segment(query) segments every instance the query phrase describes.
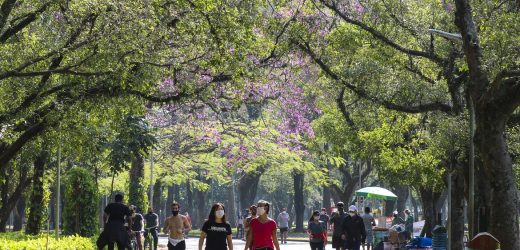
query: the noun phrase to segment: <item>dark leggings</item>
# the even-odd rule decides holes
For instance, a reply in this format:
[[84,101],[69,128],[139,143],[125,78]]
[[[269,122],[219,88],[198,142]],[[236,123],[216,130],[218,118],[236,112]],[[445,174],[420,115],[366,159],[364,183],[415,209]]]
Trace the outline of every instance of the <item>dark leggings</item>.
[[310,242],[310,244],[311,250],[324,250],[324,242]]

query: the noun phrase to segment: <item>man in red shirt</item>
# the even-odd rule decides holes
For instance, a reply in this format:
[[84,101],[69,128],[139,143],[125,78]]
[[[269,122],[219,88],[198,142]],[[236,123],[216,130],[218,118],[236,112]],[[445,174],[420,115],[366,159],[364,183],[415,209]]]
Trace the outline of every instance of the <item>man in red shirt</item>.
[[272,219],[268,217],[269,209],[270,207],[268,202],[261,200],[257,202],[257,218],[252,219],[250,223],[250,230],[248,231],[248,235],[246,244],[244,250],[249,250],[247,249],[256,250],[280,250],[280,249],[276,234],[277,226],[276,222]]

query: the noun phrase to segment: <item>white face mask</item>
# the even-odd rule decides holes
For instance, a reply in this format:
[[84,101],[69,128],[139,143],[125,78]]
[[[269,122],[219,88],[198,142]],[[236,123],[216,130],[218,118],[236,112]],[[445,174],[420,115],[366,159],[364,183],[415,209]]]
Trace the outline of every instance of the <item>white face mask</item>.
[[224,210],[217,210],[215,213],[216,217],[220,219],[221,218],[223,217],[225,213]]
[[350,217],[351,216],[353,216],[357,213],[352,212],[349,212]]
[[265,212],[265,211],[264,207],[258,207],[257,210],[257,215],[259,216],[264,214]]
[[319,216],[313,216],[314,220],[319,220]]

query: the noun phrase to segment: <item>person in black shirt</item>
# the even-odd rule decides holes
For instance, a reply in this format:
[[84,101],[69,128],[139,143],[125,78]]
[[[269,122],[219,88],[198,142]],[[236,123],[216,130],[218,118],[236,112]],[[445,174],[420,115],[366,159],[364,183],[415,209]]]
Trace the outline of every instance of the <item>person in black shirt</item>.
[[366,233],[364,224],[363,219],[359,216],[357,212],[357,208],[354,204],[349,207],[349,215],[345,217],[342,226],[342,230],[343,232],[342,237],[345,241],[345,250],[359,250],[362,243],[364,243],[366,238]]
[[103,249],[107,244],[109,250],[114,250],[114,243],[116,243],[119,250],[123,250],[128,243],[128,232],[126,231],[124,226],[125,222],[125,216],[128,223],[130,226],[132,223],[131,216],[131,212],[129,208],[122,203],[123,199],[123,195],[117,194],[115,197],[115,202],[108,204],[104,210],[104,220],[105,224],[104,229],[101,233],[96,243],[99,250]]
[[[147,238],[147,234],[151,232],[154,242],[154,250],[157,250],[158,239],[157,230],[158,226],[159,228],[159,222],[157,213],[153,213],[153,209],[150,207],[148,208],[148,212],[144,217],[144,218],[146,222],[145,234],[144,232],[145,239]],[[146,246],[147,242],[145,242]]]
[[132,226],[132,230],[137,241],[137,245],[139,250],[143,250],[143,237],[142,233],[144,230],[144,221],[143,216],[139,213],[137,211],[137,207],[133,205],[131,207],[130,205],[132,212],[132,219],[133,223]]
[[199,245],[198,249],[201,250],[205,240],[207,237],[205,250],[233,250],[232,235],[231,225],[226,222],[225,215],[225,209],[223,204],[219,203],[215,203],[212,207],[208,219],[204,224],[201,230],[201,234],[199,240]]

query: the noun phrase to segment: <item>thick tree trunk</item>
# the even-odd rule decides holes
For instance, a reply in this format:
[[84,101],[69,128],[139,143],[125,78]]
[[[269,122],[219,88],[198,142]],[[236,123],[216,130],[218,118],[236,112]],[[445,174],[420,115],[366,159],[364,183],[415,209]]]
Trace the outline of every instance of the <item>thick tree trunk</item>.
[[501,243],[502,249],[506,250],[513,249],[520,249],[518,211],[517,189],[510,156],[508,152],[505,136],[505,120],[501,120],[491,113],[494,110],[485,110],[477,114],[476,118],[477,122],[477,142],[476,146],[483,162],[483,167],[486,174],[486,179],[491,187],[491,195],[489,217],[493,218],[489,227],[489,232],[497,238]]
[[206,191],[202,191],[196,190],[195,192],[197,201],[196,204],[197,204],[196,208],[196,217],[193,223],[193,227],[196,228],[200,228],[207,217],[209,209],[206,203],[207,197],[207,193]]
[[[322,207],[329,209],[331,206],[330,199],[331,201],[331,192],[330,190],[327,186],[323,186],[323,196]],[[331,211],[327,212],[330,213],[330,212]]]
[[228,203],[226,207],[226,213],[228,214],[227,219],[233,228],[234,225],[236,225],[236,220],[238,216],[238,212],[236,211],[235,204],[235,195],[233,185],[232,183],[227,189],[228,201]]
[[451,219],[451,233],[450,237],[451,245],[451,250],[464,250],[463,238],[464,234],[464,207],[465,203],[464,194],[463,190],[465,189],[465,179],[464,174],[461,167],[456,167],[452,175],[451,180],[451,210],[449,215]]
[[[294,187],[294,193],[295,191],[294,199],[294,203],[296,219],[295,222],[296,223],[295,228],[295,232],[304,232],[304,228],[303,225],[304,217],[303,219],[305,209],[304,202],[303,192],[304,188],[304,174],[302,173],[296,173],[296,171],[293,175]],[[275,216],[274,214],[270,216]]]
[[[14,191],[9,196],[9,186],[13,182],[12,178],[5,179],[4,184],[0,189],[2,192],[1,196],[2,198],[0,209],[0,232],[5,232],[7,223],[9,219],[10,214],[14,208],[19,199],[21,198],[24,191],[30,184],[32,182],[27,177],[27,169],[22,168],[20,171],[20,177],[17,184],[14,188]],[[5,173],[0,168],[0,173],[3,172],[7,176],[13,177],[11,172],[14,168],[4,168]],[[9,185],[6,186],[6,182]],[[5,187],[7,188],[4,190]]]
[[147,198],[146,191],[147,190],[144,184],[144,160],[143,156],[139,153],[135,153],[132,162],[129,174],[130,179],[129,188],[129,199],[128,201],[129,205],[136,205],[139,212],[146,211],[148,203],[146,199]]
[[155,213],[159,214],[161,210],[160,203],[161,200],[163,187],[162,186],[161,180],[158,178],[153,186],[153,195],[152,199],[153,201],[153,205],[152,209],[156,212]]
[[254,199],[255,199],[261,175],[261,173],[252,173],[250,174],[246,174],[239,179],[238,186],[240,201],[240,202],[244,207],[248,207],[256,203]]
[[396,202],[396,209],[399,213],[400,215],[404,216],[403,213],[403,212],[406,207],[406,202],[408,198],[409,194],[409,187],[407,186],[399,186],[394,189],[393,190],[395,194],[396,194],[398,198]]
[[436,223],[437,217],[436,202],[441,194],[433,192],[433,190],[425,188],[420,188],[419,190],[423,207],[423,213],[425,222],[421,236],[425,235],[428,237],[432,237],[432,231]]
[[[193,190],[192,186],[190,182],[187,182],[186,185],[186,192],[187,200],[186,198],[187,203],[186,208],[187,206],[187,211],[188,211],[190,215],[192,215],[194,214],[193,203],[194,205],[193,198]],[[180,186],[175,186],[177,187],[176,190],[180,190],[179,189]],[[179,192],[174,192],[177,193]]]
[[43,177],[45,169],[45,165],[47,157],[47,153],[43,152],[34,160],[34,166],[33,181],[32,188],[30,196],[30,203],[29,214],[27,222],[26,231],[27,234],[36,235],[40,234],[41,227],[43,223],[44,207],[43,201],[44,197]]
[[25,202],[25,198],[22,196],[18,201],[15,208],[14,213],[14,220],[13,231],[21,231],[25,220],[25,209],[26,205]]
[[419,221],[419,211],[417,201],[414,197],[413,195],[413,191],[412,193],[410,189],[410,198],[413,208],[414,215],[414,219],[416,222]]

